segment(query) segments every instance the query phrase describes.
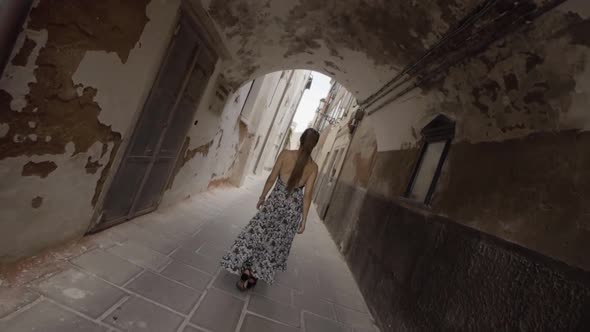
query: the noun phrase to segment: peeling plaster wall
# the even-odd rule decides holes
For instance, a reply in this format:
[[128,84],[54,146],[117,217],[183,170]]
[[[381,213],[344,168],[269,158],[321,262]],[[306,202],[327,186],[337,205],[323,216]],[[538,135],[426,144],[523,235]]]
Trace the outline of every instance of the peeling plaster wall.
[[[237,90],[235,94],[230,97],[225,107],[220,129],[219,138],[216,138],[217,146],[214,157],[210,162],[213,167],[213,173],[211,177],[212,181],[220,181],[218,180],[228,181],[231,176],[237,157],[239,146],[240,129],[238,120],[252,84],[252,81]],[[210,186],[215,184],[210,182],[209,185]]]
[[[569,1],[515,33],[492,44],[489,49],[451,68],[442,79],[422,86],[365,119],[355,135],[325,222],[347,259],[384,330],[422,331],[493,330],[584,330],[590,326],[587,316],[590,295],[588,247],[590,214],[587,206],[590,199],[590,144],[588,100],[588,4],[577,1]],[[440,179],[431,210],[399,199],[407,185],[419,153],[421,129],[439,112],[457,120],[457,134]]]
[[[219,100],[215,92],[219,85],[225,85],[224,77],[219,75],[220,63],[197,109],[193,126],[188,133],[174,179],[164,197],[162,205],[166,206],[187,198],[191,195],[224,184],[239,185],[242,178],[253,171],[248,167],[253,167],[274,114],[286,85],[288,73],[279,72],[266,75],[246,84],[223,100]],[[303,90],[310,72],[304,71],[296,71],[284,99],[267,147],[271,147],[278,134],[278,128],[288,126],[290,117],[296,109],[297,98]],[[261,137],[256,145],[256,137]],[[262,168],[264,158],[260,164]]]
[[[451,69],[446,77],[431,88],[418,90],[368,118],[376,132],[380,155],[402,175],[382,175],[378,191],[388,197],[399,197],[409,180],[412,164],[407,158],[418,154],[420,129],[438,113],[444,113],[457,121],[457,134],[431,207],[436,213],[582,268],[590,269],[590,261],[584,253],[588,251],[590,215],[586,202],[590,199],[590,179],[588,159],[584,151],[590,150],[588,135],[590,92],[590,43],[580,39],[580,31],[588,31],[587,5],[578,7],[567,1],[564,6],[547,13],[521,31],[495,43],[486,51]],[[577,7],[580,12],[570,12]]]
[[330,75],[345,86],[360,99],[375,91],[403,67],[420,55],[438,40],[447,29],[463,18],[464,14],[478,5],[481,1],[469,0],[445,0],[412,2],[396,1],[334,0],[318,2],[313,0],[267,0],[263,1],[251,0],[230,1],[218,0],[202,0],[203,5],[209,12],[226,38],[228,47],[236,58],[224,71],[224,75],[236,85],[264,74],[286,68],[310,69]]
[[162,204],[164,206],[172,204],[189,197],[194,194],[228,182],[233,170],[237,158],[240,130],[238,120],[252,83],[248,83],[230,95],[220,104],[218,98],[215,94],[218,83],[224,84],[222,77],[214,78],[220,72],[217,70],[210,82],[217,84],[210,83],[200,105],[197,109],[194,121],[195,125],[189,130],[181,158],[182,164],[173,180],[171,188],[165,193]]
[[15,46],[11,59],[0,81],[0,218],[0,262],[9,262],[81,235],[87,230],[97,201],[116,155],[131,129],[131,125],[150,88],[173,28],[179,1],[105,1],[80,4],[76,1],[39,0],[35,3]]
[[[268,87],[263,95],[258,96],[260,101],[255,104],[255,112],[247,119],[249,130],[252,130],[254,143],[250,152],[248,160],[246,164],[246,170],[247,174],[261,174],[263,171],[264,159],[263,155],[257,165],[258,158],[264,147],[264,142],[270,128],[273,116],[276,112],[280,102],[281,96],[287,87],[287,82],[289,75],[289,71],[282,71],[265,76],[264,80],[269,80]],[[268,142],[267,146],[272,143]]]
[[353,138],[350,143],[348,155],[343,164],[339,179],[336,185],[325,220],[324,221],[337,245],[344,253],[350,242],[355,240],[355,233],[358,228],[362,226],[362,222],[359,218],[360,209],[363,205],[373,170],[373,167],[377,154],[376,148],[377,144],[373,128],[369,121],[364,120],[356,130]]

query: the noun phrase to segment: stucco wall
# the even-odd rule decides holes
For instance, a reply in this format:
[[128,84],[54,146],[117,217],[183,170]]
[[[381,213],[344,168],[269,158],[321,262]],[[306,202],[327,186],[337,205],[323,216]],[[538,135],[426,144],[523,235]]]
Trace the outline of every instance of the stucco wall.
[[13,56],[0,81],[0,218],[2,226],[0,233],[0,261],[11,261],[83,234],[88,227],[93,212],[116,155],[127,138],[136,115],[149,91],[174,27],[179,1],[151,1],[146,0],[89,2],[40,0],[35,3],[14,49]]
[[225,87],[225,82],[216,69],[215,77],[211,81],[201,102],[196,111],[194,122],[187,135],[177,170],[170,187],[165,193],[162,205],[166,206],[187,198],[191,195],[228,182],[233,170],[238,153],[240,132],[239,117],[251,86],[251,82],[243,86],[235,92],[230,93],[226,99],[220,99],[216,93],[220,87]]
[[[212,79],[200,104],[197,108],[194,123],[186,138],[174,178],[163,199],[163,205],[169,205],[189,197],[193,194],[221,185],[239,185],[243,178],[251,173],[274,115],[286,86],[289,72],[284,75],[280,72],[266,75],[244,85],[228,96],[227,100],[219,99],[216,93],[221,86],[227,87],[224,77],[219,74],[221,66],[219,63],[216,72],[216,78]],[[285,95],[267,145],[267,151],[262,158],[270,156],[280,128],[287,126],[291,115],[296,109],[296,98],[303,89],[308,73],[307,71],[295,71],[294,78]],[[260,159],[259,170],[263,167],[265,159]]]
[[[402,193],[409,179],[407,155],[414,156],[419,146],[419,131],[436,113],[443,113],[456,120],[457,133],[432,205],[433,210],[454,220],[514,242],[577,266],[590,269],[590,261],[582,253],[588,250],[590,211],[585,203],[590,199],[588,170],[590,165],[585,153],[590,148],[587,133],[590,114],[587,109],[590,94],[588,61],[590,54],[589,44],[579,40],[579,30],[589,22],[582,12],[568,12],[571,6],[558,8],[535,21],[522,31],[493,44],[489,50],[451,69],[448,75],[433,88],[425,88],[377,113],[368,119],[374,126],[382,157],[401,171],[397,177],[389,177],[380,184],[379,192],[392,198]],[[386,121],[395,126],[389,129],[382,125]]]
[[481,1],[469,0],[449,0],[422,2],[388,1],[367,2],[362,0],[332,0],[320,2],[312,0],[276,0],[268,1],[246,0],[240,1],[200,0],[226,38],[228,48],[236,57],[224,72],[229,81],[239,86],[243,82],[267,73],[287,68],[310,69],[330,75],[349,89],[359,100],[378,89],[408,63],[418,57],[444,34],[450,26],[461,20],[467,12],[477,6]]
[[[588,17],[588,4],[572,1],[550,12],[513,34],[492,44],[489,49],[451,68],[443,78],[405,95],[365,119],[355,135],[325,223],[348,260],[383,329],[415,331],[438,330],[583,330],[588,328],[589,269],[588,248],[590,215],[586,204],[590,199],[588,112],[588,50],[587,37]],[[413,206],[399,199],[407,185],[418,154],[421,129],[439,112],[457,120],[457,134],[444,168],[431,208]]]

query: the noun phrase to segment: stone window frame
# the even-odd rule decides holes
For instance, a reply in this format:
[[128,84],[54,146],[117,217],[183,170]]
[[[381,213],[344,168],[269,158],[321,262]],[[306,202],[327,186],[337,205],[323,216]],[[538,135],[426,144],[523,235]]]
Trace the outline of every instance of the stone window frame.
[[[439,114],[421,130],[422,139],[422,143],[419,155],[414,165],[406,190],[403,195],[404,198],[429,206],[441,173],[453,140],[455,136],[455,122],[451,119],[444,115]],[[433,143],[438,143],[441,142],[445,142],[443,150],[439,159],[427,193],[422,203],[411,198],[413,188],[418,176],[419,171],[425,156],[428,146]]]

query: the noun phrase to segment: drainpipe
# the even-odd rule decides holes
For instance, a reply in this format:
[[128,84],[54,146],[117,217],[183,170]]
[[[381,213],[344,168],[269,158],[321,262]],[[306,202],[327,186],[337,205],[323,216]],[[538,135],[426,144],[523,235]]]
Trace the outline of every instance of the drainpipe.
[[284,90],[281,97],[274,114],[267,132],[260,151],[257,158],[254,168],[254,174],[255,174],[263,154],[266,147],[267,142],[274,125],[274,123],[283,103],[283,100],[289,88],[290,83],[294,74],[295,70],[292,70],[288,79]]
[[2,0],[0,3],[0,76],[3,72],[6,65],[10,59],[14,45],[26,19],[33,1],[31,0]]

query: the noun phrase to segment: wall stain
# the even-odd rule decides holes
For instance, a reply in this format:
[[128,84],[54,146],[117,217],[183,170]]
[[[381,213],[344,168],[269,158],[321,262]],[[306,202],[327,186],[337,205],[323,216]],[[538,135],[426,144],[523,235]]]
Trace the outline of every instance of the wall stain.
[[[207,190],[211,190],[216,188],[225,187],[231,186],[230,179],[228,178],[218,178],[220,179],[211,180],[208,185],[207,188]],[[216,175],[217,174],[213,173],[212,177],[213,179]]]
[[590,133],[571,130],[558,133],[536,133],[520,139],[506,140],[502,142],[462,143],[453,144],[447,161],[451,169],[445,176],[446,185],[436,194],[432,205],[434,210],[455,220],[518,243],[545,254],[590,270],[590,263],[584,250],[578,250],[586,245],[590,230],[582,221],[589,220],[590,208],[586,203],[590,197],[590,159],[587,155],[587,148],[590,144]]
[[96,173],[103,165],[99,163],[101,162],[99,160],[93,161],[92,162],[92,157],[89,157],[88,156],[86,166],[85,164],[86,173],[91,174],[96,174]]
[[[82,6],[76,0],[43,0],[31,11],[27,29],[48,31],[48,39],[46,45],[40,51],[35,63],[36,67],[34,71],[35,81],[29,84],[30,92],[26,97],[27,105],[22,112],[5,111],[0,113],[0,122],[7,123],[11,126],[8,134],[0,140],[0,160],[11,157],[51,154],[65,154],[65,145],[72,141],[75,147],[74,155],[85,152],[96,142],[114,143],[110,160],[102,171],[92,203],[95,203],[121,141],[120,133],[113,132],[110,126],[100,123],[97,119],[101,109],[94,100],[97,93],[96,89],[87,86],[73,85],[72,77],[87,51],[97,50],[116,53],[124,63],[140,37],[144,27],[148,20],[145,10],[149,0],[134,0],[126,1],[110,0],[86,3]],[[9,110],[12,97],[0,89],[0,109]],[[30,42],[22,52],[23,58],[31,46]],[[29,121],[38,124],[35,128],[29,127]],[[34,140],[29,137],[50,138]]]
[[29,57],[31,54],[36,45],[35,41],[27,37],[26,37],[23,45],[19,51],[14,57],[12,60],[12,65],[19,66],[26,66],[28,62]]
[[[278,16],[271,12],[272,8],[269,1],[240,0],[236,1],[212,0],[208,12],[236,47],[235,53],[239,55],[238,62],[225,72],[232,72],[230,84],[235,87],[262,67],[261,59],[265,58],[262,46],[272,41],[263,32],[264,27],[273,26],[273,32],[277,32],[278,44],[273,39],[273,43],[282,50],[284,59],[302,55],[305,63],[330,68],[342,73],[334,67],[342,68],[344,57],[341,50],[350,50],[364,53],[373,63],[393,68],[401,68],[420,55],[452,26],[458,23],[466,13],[478,5],[478,0],[446,0],[423,2],[393,2],[357,0],[331,0],[320,2],[313,0],[300,0],[291,7],[286,15]],[[327,47],[329,54],[329,63],[305,59],[314,55],[321,47]]]
[[239,130],[238,134],[239,136],[239,145],[240,147],[249,136],[247,124],[240,119],[238,122]]
[[504,85],[507,92],[514,90],[519,90],[519,86],[518,79],[514,73],[509,73],[511,74],[504,75]]
[[[97,182],[93,196],[91,202],[93,207],[96,206],[101,193],[104,188],[104,185],[108,177],[109,173],[111,169],[120,145],[121,140],[121,136],[117,133],[115,137],[115,144],[110,153],[109,160],[106,165],[102,170],[99,178]],[[107,144],[103,144],[103,150],[101,155],[101,159],[106,153],[108,151],[106,150]]]
[[214,142],[214,139],[205,144],[200,146],[193,149],[189,149],[190,143],[190,137],[186,137],[180,151],[179,158],[176,163],[175,167],[168,183],[166,189],[170,189],[173,187],[174,181],[179,171],[191,160],[198,154],[200,154],[204,157],[208,155],[210,149]]
[[[281,38],[281,43],[288,48],[283,56],[288,57],[318,47],[309,41],[321,40],[328,48],[332,57],[339,57],[341,48],[363,52],[378,65],[387,65],[394,63],[398,66],[407,64],[424,53],[428,46],[424,40],[433,41],[441,37],[448,27],[458,22],[467,11],[475,5],[475,1],[415,2],[410,5],[404,2],[368,2],[360,0],[341,1],[332,0],[319,3],[313,0],[301,0],[290,12],[283,24],[286,33]],[[443,16],[436,19],[432,13],[446,12]],[[302,34],[298,28],[302,26],[308,27]]]
[[213,144],[214,140],[212,140],[207,143],[193,149],[187,149],[186,154],[185,154],[183,159],[182,160],[182,165],[180,166],[184,166],[187,162],[191,160],[198,154],[200,154],[204,156],[207,156],[211,147]]
[[590,18],[582,19],[579,14],[575,13],[568,13],[568,18],[573,22],[565,31],[564,29],[563,33],[570,36],[572,44],[581,46],[590,47],[590,36],[588,32],[590,29]]
[[537,54],[530,52],[523,52],[523,53],[526,57],[526,73],[528,73],[538,66],[539,65],[541,65],[544,61],[544,59],[542,58]]
[[[537,131],[556,131],[563,127],[560,121],[573,105],[574,99],[587,93],[577,87],[576,77],[587,68],[587,51],[573,43],[567,32],[572,30],[572,23],[568,16],[556,11],[552,11],[545,14],[531,24],[529,29],[520,30],[492,44],[483,53],[452,68],[444,78],[443,88],[435,90],[436,94],[443,96],[445,100],[456,100],[463,107],[448,107],[438,101],[431,112],[441,112],[453,115],[458,119],[458,131],[457,140],[473,142],[508,139],[524,136]],[[542,43],[522,43],[523,40],[542,40]],[[426,91],[426,97],[433,91]]]
[[31,204],[32,208],[37,209],[43,204],[43,197],[37,196],[36,197],[32,199]]
[[219,133],[220,135],[219,140],[217,145],[217,149],[219,149],[221,145],[224,133],[223,129],[220,129]]
[[37,176],[41,178],[45,178],[51,173],[56,170],[58,166],[53,161],[49,161],[37,162],[30,161],[23,166],[21,176]]

